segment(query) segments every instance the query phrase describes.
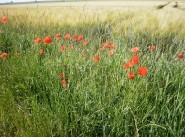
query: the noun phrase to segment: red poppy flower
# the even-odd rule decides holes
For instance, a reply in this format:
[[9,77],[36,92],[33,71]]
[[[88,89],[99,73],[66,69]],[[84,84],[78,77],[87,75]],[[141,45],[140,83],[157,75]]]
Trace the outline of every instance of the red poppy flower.
[[7,21],[7,17],[3,16],[1,19],[2,24],[3,23],[6,23]]
[[79,41],[83,40],[84,36],[83,35],[79,35],[77,38],[78,42]]
[[66,80],[64,79],[60,81],[62,82],[61,83],[63,87],[67,87],[68,84]]
[[133,62],[129,61],[129,62],[124,64],[123,67],[125,70],[129,69],[130,68],[134,65]]
[[59,33],[58,32],[55,36],[56,39],[60,39],[61,38],[61,34]]
[[138,71],[139,75],[142,76],[146,76],[148,72],[148,71],[147,67],[143,66],[139,68]]
[[0,56],[2,59],[6,59],[8,56],[8,54],[4,52],[4,54],[3,52]]
[[140,51],[139,48],[140,47],[135,47],[131,49],[131,52],[136,53],[138,53]]
[[77,41],[78,36],[77,35],[73,35],[72,38],[74,41]]
[[67,40],[70,39],[70,34],[69,33],[65,35],[64,38],[65,39]]
[[149,50],[152,51],[156,49],[156,46],[152,45],[153,46],[149,46]]
[[66,50],[66,45],[65,47],[64,45],[60,47],[60,51],[62,51]]
[[106,48],[107,46],[108,48],[108,44],[106,43],[102,43],[102,47]]
[[102,47],[108,49],[115,49],[117,47],[111,42],[107,43],[102,43]]
[[100,57],[98,56],[94,56],[93,60],[96,62],[99,62],[100,61]]
[[39,52],[40,55],[44,54],[44,50],[42,49],[40,49]]
[[37,46],[41,41],[41,38],[36,38],[34,41]]
[[88,43],[89,42],[84,40],[82,43],[83,45],[87,45]]
[[183,59],[184,55],[184,53],[180,53],[182,54],[178,54],[177,58],[178,56],[178,60],[179,60]]
[[123,66],[123,67],[125,70],[130,68],[129,64],[127,63],[126,62]]
[[116,49],[116,46],[111,42],[109,42],[109,49]]
[[129,79],[134,79],[135,75],[133,74],[135,73],[129,72],[127,76]]
[[139,63],[139,56],[136,55],[132,57],[130,61],[131,63],[135,65]]
[[46,36],[44,39],[44,44],[47,44],[52,43],[52,39],[51,36]]

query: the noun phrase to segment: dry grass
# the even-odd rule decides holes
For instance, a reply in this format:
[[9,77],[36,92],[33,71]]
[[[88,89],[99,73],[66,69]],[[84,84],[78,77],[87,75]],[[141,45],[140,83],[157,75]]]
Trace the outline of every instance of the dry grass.
[[174,2],[172,2],[164,8],[160,10],[156,10],[156,6],[162,3],[164,4],[165,2],[154,1],[149,1],[137,2],[139,1],[131,2],[126,1],[122,2],[79,2],[75,3],[75,2],[54,3],[18,5],[2,6],[0,10],[0,15],[8,15],[10,20],[19,22],[17,23],[25,22],[28,24],[35,26],[42,25],[46,26],[50,23],[55,24],[66,24],[75,25],[79,23],[85,23],[83,22],[91,23],[99,21],[105,22],[103,21],[110,20],[114,24],[114,28],[115,32],[122,30],[123,27],[135,26],[136,30],[148,29],[152,31],[159,31],[163,32],[170,31],[176,31],[179,33],[183,33],[182,28],[185,27],[184,23],[185,19],[185,13],[183,9],[185,3],[181,2],[177,3],[181,6],[181,9],[173,8]]

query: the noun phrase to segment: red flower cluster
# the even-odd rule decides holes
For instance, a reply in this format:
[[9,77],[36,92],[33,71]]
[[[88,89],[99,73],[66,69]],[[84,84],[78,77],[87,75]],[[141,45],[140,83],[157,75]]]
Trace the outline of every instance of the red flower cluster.
[[[138,57],[137,53],[139,53],[139,47],[134,47],[136,48],[132,48],[131,51],[131,52],[135,53],[135,54],[128,62],[123,65],[123,67],[125,70],[129,69],[134,66],[138,64],[139,64],[139,55]],[[142,66],[138,68],[138,74],[143,77],[147,75],[148,74],[148,70],[147,67],[143,66]],[[133,72],[129,72],[127,75],[128,78],[130,79],[134,79],[135,75]]]

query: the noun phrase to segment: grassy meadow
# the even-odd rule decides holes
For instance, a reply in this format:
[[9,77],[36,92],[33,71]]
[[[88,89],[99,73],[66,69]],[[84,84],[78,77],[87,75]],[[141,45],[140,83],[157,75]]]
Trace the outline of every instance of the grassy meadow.
[[[124,7],[114,6],[68,6],[61,7],[57,5],[49,6],[40,6],[36,5],[20,6],[16,5],[0,6],[0,118],[0,136],[5,137],[90,137],[94,136],[101,137],[185,137],[185,62],[183,55],[185,48],[185,8],[183,1],[180,6],[172,7],[176,3],[171,3],[164,8],[158,9],[154,6],[128,6]],[[139,67],[145,67],[147,70],[140,72]],[[132,59],[137,56],[136,60]]]

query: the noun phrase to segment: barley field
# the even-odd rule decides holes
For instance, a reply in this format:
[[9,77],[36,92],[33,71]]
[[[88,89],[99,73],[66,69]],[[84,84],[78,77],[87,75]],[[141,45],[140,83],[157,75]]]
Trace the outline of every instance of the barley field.
[[185,45],[185,2],[181,1],[131,1],[105,2],[101,1],[95,2],[71,2],[39,3],[7,5],[0,5],[0,120],[0,136],[5,137],[120,137],[185,137],[185,61],[184,57]]

